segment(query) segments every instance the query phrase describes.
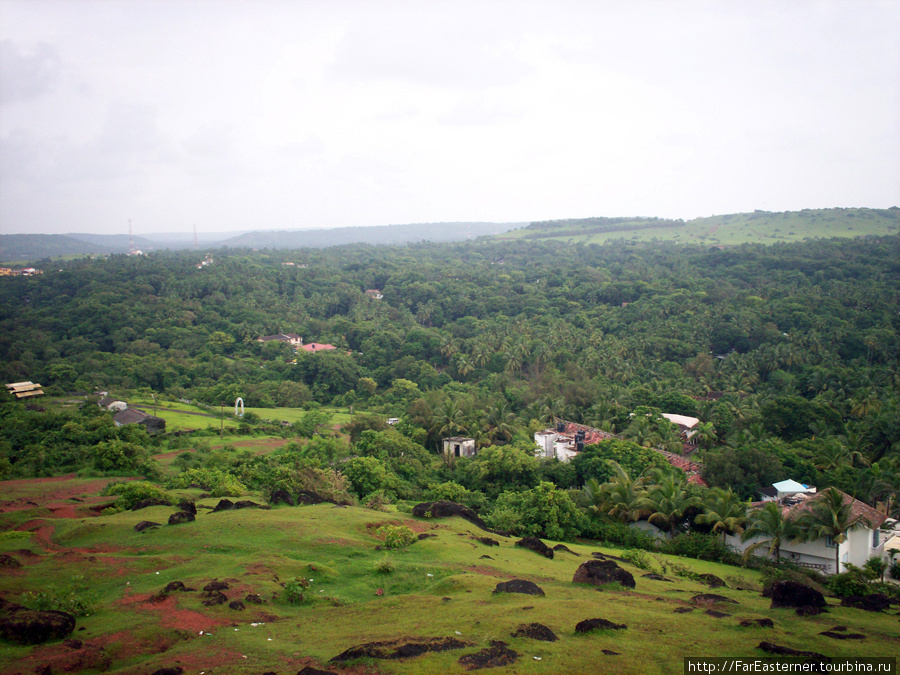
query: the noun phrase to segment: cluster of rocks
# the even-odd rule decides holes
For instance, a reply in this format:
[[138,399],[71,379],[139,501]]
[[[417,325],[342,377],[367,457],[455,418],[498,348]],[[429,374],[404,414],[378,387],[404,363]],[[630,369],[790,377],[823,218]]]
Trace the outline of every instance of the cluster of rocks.
[[[200,596],[202,600],[202,605],[210,607],[228,603],[228,607],[233,610],[241,611],[246,608],[245,603],[259,605],[265,602],[259,594],[247,594],[243,601],[239,600],[229,600],[223,591],[228,590],[230,585],[225,581],[215,580],[204,585]],[[169,594],[177,592],[195,592],[196,589],[188,587],[181,581],[172,581],[158,593],[150,598],[150,602],[158,602],[166,598]]]

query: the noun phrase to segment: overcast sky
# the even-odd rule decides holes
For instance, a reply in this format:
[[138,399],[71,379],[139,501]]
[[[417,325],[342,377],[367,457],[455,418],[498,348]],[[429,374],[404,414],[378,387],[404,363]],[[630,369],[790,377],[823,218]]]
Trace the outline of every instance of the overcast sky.
[[757,209],[778,211],[840,206],[900,206],[900,0],[822,0],[472,0],[0,0],[0,233],[127,232],[130,218],[135,232],[209,232],[457,221],[526,221],[573,217],[633,215],[689,218]]

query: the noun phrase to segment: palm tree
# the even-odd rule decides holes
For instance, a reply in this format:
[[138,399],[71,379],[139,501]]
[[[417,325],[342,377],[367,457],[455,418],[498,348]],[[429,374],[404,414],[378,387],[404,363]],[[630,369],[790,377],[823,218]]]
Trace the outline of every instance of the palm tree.
[[438,428],[438,433],[442,436],[446,434],[453,435],[466,432],[466,428],[463,423],[464,413],[455,400],[448,398],[443,401],[438,408],[435,415]]
[[589,490],[587,486],[585,491],[592,503],[590,510],[595,513],[603,513],[625,523],[636,521],[647,512],[645,502],[647,494],[645,487],[647,478],[643,473],[635,479],[617,462],[610,459],[609,463],[614,472],[614,476],[608,482],[601,485],[593,478]]
[[768,545],[768,555],[780,559],[781,546],[786,542],[797,540],[803,536],[803,531],[798,525],[796,521],[785,514],[781,504],[775,501],[769,501],[749,515],[749,520],[741,538],[742,543],[756,537],[764,538],[745,549],[743,556],[745,560],[756,550],[764,545]]
[[658,477],[658,483],[650,489],[648,496],[640,504],[649,511],[648,521],[659,526],[669,533],[670,538],[674,538],[676,526],[684,517],[688,509],[698,504],[698,498],[687,494],[684,484],[673,474]]
[[514,415],[509,409],[508,403],[505,399],[501,399],[495,404],[488,407],[487,412],[487,423],[489,427],[489,432],[492,438],[499,437],[507,441],[511,440],[514,429],[513,423]]
[[712,532],[722,531],[724,543],[725,533],[740,533],[744,531],[744,523],[746,519],[747,504],[738,497],[731,489],[725,490],[714,488],[708,492],[704,501],[705,512],[695,518],[695,523],[712,525]]
[[713,424],[710,422],[700,422],[690,440],[706,450],[716,442],[718,437]]
[[852,500],[848,502],[843,493],[834,488],[829,488],[821,493],[810,502],[798,521],[804,529],[803,540],[810,541],[824,537],[830,537],[835,545],[835,573],[840,573],[840,544],[847,540],[847,531],[866,525],[870,525],[869,521],[863,516],[853,516],[851,510]]

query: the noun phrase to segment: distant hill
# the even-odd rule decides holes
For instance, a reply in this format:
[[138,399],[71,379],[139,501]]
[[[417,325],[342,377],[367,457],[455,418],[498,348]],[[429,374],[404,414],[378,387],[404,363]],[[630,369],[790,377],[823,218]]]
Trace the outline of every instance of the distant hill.
[[886,209],[851,208],[807,209],[797,212],[776,212],[758,211],[701,218],[686,221],[631,217],[617,218],[587,218],[534,222],[525,228],[496,236],[500,239],[558,240],[575,243],[601,243],[614,239],[623,239],[639,241],[665,240],[716,245],[732,245],[749,242],[768,243],[803,240],[809,238],[849,237],[896,234],[900,231],[900,207]]
[[78,239],[71,235],[18,234],[0,235],[0,260],[11,262],[72,255],[107,254],[117,252],[114,247],[94,242],[88,242]]
[[[453,222],[325,229],[244,232],[236,235],[220,234],[204,234],[200,239],[200,246],[263,249],[322,248],[347,244],[362,243],[377,245],[394,245],[421,241],[442,242],[460,241],[507,232],[526,223]],[[121,254],[130,251],[128,234],[109,235],[77,233],[64,235],[26,234],[0,235],[0,260],[10,262],[67,256]],[[164,249],[177,250],[193,248],[194,242],[182,235],[160,233],[134,238],[134,247],[145,252]]]
[[492,236],[525,225],[523,223],[456,222],[362,227],[348,227],[328,229],[272,231],[258,231],[250,232],[222,241],[221,246],[233,247],[290,249],[295,248],[321,248],[346,244],[361,243],[377,245],[394,245],[421,241],[440,242],[460,241],[485,236]]

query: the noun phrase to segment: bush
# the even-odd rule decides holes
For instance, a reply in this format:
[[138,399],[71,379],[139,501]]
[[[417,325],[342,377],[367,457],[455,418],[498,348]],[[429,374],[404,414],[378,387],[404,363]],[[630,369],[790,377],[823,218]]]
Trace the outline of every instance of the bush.
[[886,569],[887,569],[887,562],[881,558],[876,556],[873,556],[864,563],[863,568],[869,578],[873,580],[882,580]]
[[395,567],[393,562],[386,555],[381,559],[374,564],[373,569],[376,573],[383,574],[391,574],[395,571]]
[[377,492],[370,494],[364,502],[364,507],[368,509],[382,512],[387,511],[387,506],[392,504],[392,500],[382,491],[377,491]]
[[102,492],[103,495],[114,495],[118,497],[115,503],[115,507],[120,510],[126,510],[143,501],[150,500],[158,500],[168,504],[172,504],[172,498],[159,486],[146,481],[131,481],[129,482],[113,482],[107,485]]
[[594,519],[589,526],[587,532],[593,538],[605,543],[631,549],[641,549],[651,551],[657,550],[656,540],[646,533],[617,522],[605,522]]
[[730,547],[725,544],[715,535],[690,532],[677,535],[674,539],[665,543],[663,547],[664,552],[679,556],[736,564],[739,557]]
[[838,597],[860,596],[865,596],[870,594],[875,590],[870,586],[870,581],[863,569],[844,562],[844,564],[848,571],[829,577],[825,585]]
[[487,503],[487,498],[482,492],[469,490],[458,483],[451,481],[442,483],[429,485],[424,497],[428,501],[448,501],[461,504],[478,511],[484,507]]
[[653,562],[653,557],[646,551],[642,549],[628,549],[620,554],[620,557],[637,567],[644,570],[652,571],[654,567]]
[[381,527],[377,530],[377,534],[384,537],[383,547],[392,549],[408,547],[418,539],[415,534],[408,526],[396,526],[386,525]]
[[287,604],[301,604],[306,601],[305,592],[309,587],[309,582],[307,579],[298,577],[288,581],[283,584],[283,590],[280,595],[280,599]]
[[92,593],[87,592],[87,587],[84,583],[84,577],[77,575],[70,578],[69,584],[61,588],[51,585],[48,589],[36,592],[27,592],[23,594],[23,601],[25,605],[35,609],[44,611],[49,610],[63,611],[78,616],[88,616],[92,613],[96,600]]
[[891,577],[895,579],[900,580],[900,561],[895,561],[891,563],[891,564],[888,570]]
[[193,485],[198,485],[215,497],[237,497],[247,492],[247,487],[232,475],[216,469],[191,469],[171,478],[168,482],[169,488],[187,488]]

